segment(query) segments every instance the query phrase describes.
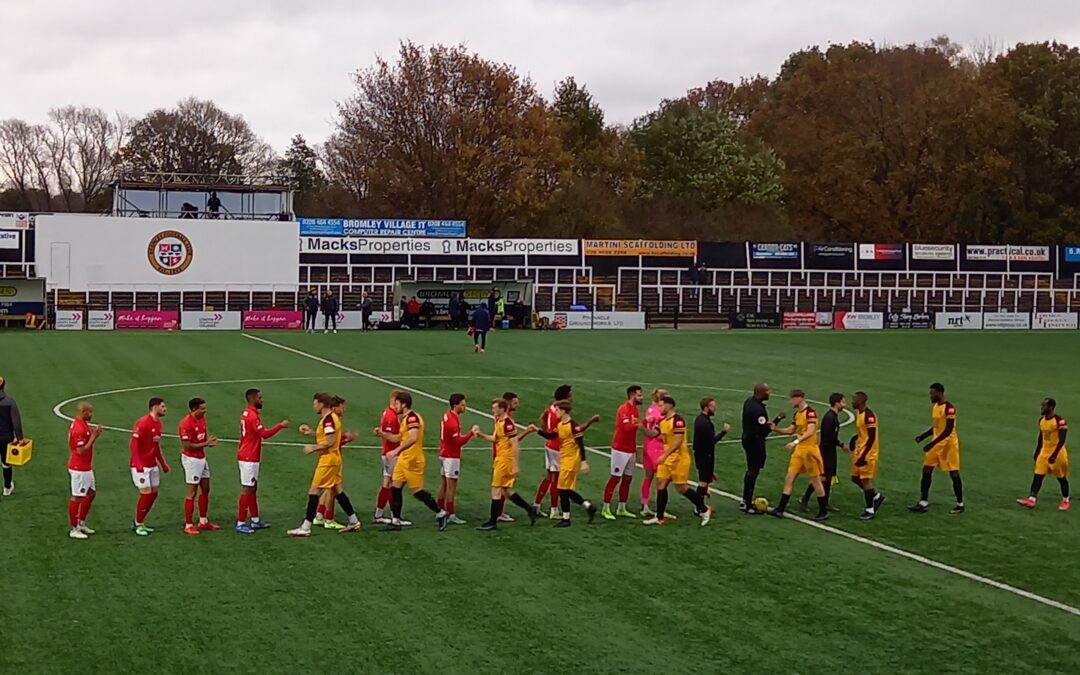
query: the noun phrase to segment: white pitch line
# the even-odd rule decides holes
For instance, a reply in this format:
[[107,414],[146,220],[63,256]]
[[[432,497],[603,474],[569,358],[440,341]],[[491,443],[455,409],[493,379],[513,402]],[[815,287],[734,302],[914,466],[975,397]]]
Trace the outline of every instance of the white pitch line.
[[[997,581],[927,557],[886,544],[834,527],[789,514],[786,518],[874,548],[987,586],[1008,592],[1018,596],[1068,613],[1080,617],[1080,609],[1017,587]],[[325,364],[343,371],[352,373],[395,388],[410,390],[429,399],[442,402],[444,398],[343,364],[247,333],[243,333],[243,337]],[[733,494],[712,488],[709,492],[737,501],[741,498]],[[587,450],[598,455],[610,457],[610,453],[591,447]],[[494,419],[489,413],[473,409],[474,413],[487,418]]]

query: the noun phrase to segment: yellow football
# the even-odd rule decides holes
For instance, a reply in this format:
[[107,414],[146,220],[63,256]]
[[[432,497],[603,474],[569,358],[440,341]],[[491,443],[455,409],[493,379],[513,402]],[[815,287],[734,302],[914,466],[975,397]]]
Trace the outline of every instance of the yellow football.
[[767,499],[763,497],[758,497],[754,499],[753,504],[756,511],[762,512],[766,511],[769,507],[769,503]]

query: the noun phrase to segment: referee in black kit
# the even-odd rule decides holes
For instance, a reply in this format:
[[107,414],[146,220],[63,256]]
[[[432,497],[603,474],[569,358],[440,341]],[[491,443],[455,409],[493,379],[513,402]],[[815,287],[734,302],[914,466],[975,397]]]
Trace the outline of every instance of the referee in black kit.
[[[830,500],[832,483],[837,473],[837,449],[849,451],[839,439],[840,422],[838,414],[846,408],[845,396],[841,393],[831,393],[829,399],[829,410],[824,414],[820,426],[820,435],[819,446],[822,457],[825,473],[821,476],[825,494],[826,500]],[[809,500],[815,493],[811,484],[800,501],[800,509],[804,512],[809,512]],[[829,504],[828,510],[833,512],[837,510]]]
[[782,412],[773,421],[769,420],[765,402],[769,399],[770,391],[767,384],[759,383],[754,386],[753,395],[744,402],[742,418],[742,433],[741,442],[746,455],[747,468],[745,476],[740,510],[748,514],[758,514],[753,505],[753,498],[757,478],[766,461],[765,439],[785,416]]

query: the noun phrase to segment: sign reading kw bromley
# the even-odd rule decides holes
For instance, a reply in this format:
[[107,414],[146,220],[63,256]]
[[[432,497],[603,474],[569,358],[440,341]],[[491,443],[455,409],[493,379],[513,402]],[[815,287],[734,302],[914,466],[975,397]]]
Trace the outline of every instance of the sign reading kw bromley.
[[323,237],[301,236],[299,242],[299,253],[347,253],[358,254],[459,256],[532,255],[578,255],[580,243],[575,239],[477,239],[374,237]]

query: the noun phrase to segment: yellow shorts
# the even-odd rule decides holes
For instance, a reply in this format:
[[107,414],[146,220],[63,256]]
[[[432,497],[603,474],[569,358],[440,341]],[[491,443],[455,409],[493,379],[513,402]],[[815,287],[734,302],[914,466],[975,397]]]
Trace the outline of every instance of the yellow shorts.
[[945,472],[958,471],[960,468],[960,451],[958,442],[943,442],[935,446],[930,451],[925,453],[923,467],[935,467]]
[[1067,449],[1063,448],[1059,453],[1053,465],[1049,464],[1048,459],[1053,453],[1053,448],[1042,450],[1038,456],[1035,463],[1035,473],[1039,475],[1045,475],[1050,474],[1057,478],[1065,478],[1069,476],[1069,471],[1068,454]]
[[329,489],[343,482],[342,469],[342,465],[317,465],[313,477],[311,484],[311,489]]
[[819,476],[825,473],[823,460],[819,448],[804,448],[796,447],[789,461],[787,472],[789,474],[803,474],[811,477],[815,476]]
[[560,464],[559,476],[557,486],[558,490],[576,490],[577,486],[578,477],[580,469],[580,460],[572,463],[565,462]]
[[392,482],[397,483],[403,483],[407,485],[409,489],[414,491],[422,489],[424,485],[425,458],[402,454],[396,463],[391,478]]
[[505,460],[497,459],[493,462],[491,487],[496,488],[514,488],[516,481],[516,477],[514,476],[512,463],[509,459]]
[[876,478],[878,467],[878,452],[871,452],[866,455],[866,464],[860,467],[856,465],[858,458],[858,453],[853,452],[851,464],[851,476],[861,480],[867,480]]
[[656,473],[657,479],[666,480],[677,485],[682,485],[687,484],[689,480],[692,462],[689,453],[679,453],[668,457],[665,462],[658,464]]

